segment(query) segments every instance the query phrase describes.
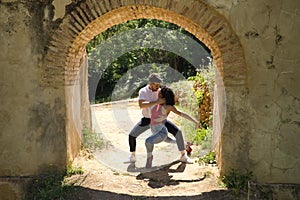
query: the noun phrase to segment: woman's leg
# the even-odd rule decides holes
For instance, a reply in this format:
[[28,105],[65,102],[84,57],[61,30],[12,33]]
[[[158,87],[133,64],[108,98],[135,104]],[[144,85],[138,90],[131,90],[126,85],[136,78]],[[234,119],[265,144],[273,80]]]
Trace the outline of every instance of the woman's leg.
[[167,136],[167,131],[166,127],[163,127],[160,131],[151,136],[146,139],[145,143],[147,151],[147,154],[151,154],[153,152],[154,144],[160,143],[161,142],[165,140]]
[[168,120],[165,123],[166,128],[167,126],[168,132],[170,132],[176,139],[177,146],[179,151],[184,151],[185,149],[185,144],[184,139],[182,133],[175,124],[174,124]]
[[152,151],[153,153],[154,144],[160,143],[166,139],[168,133],[166,127],[163,127],[160,131],[151,136],[146,139],[145,144],[147,151],[147,157],[146,168],[148,168],[152,167],[152,162],[153,158]]
[[181,131],[179,130],[175,136],[178,149],[178,150],[182,152],[183,151],[185,151],[185,145],[183,135]]
[[182,132],[178,129],[176,125],[171,122],[167,120],[165,124],[166,128],[167,126],[168,132],[169,132],[175,136],[178,149],[179,150],[181,154],[180,161],[190,164],[194,163],[193,162],[186,154],[186,149],[184,140]]

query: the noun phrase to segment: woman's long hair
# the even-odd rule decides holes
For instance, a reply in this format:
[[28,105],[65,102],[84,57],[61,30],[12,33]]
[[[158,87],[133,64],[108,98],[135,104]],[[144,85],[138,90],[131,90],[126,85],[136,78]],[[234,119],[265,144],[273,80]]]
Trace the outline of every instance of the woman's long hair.
[[165,86],[164,85],[161,89],[162,98],[165,98],[166,102],[166,105],[175,105],[175,96],[173,91],[169,88]]

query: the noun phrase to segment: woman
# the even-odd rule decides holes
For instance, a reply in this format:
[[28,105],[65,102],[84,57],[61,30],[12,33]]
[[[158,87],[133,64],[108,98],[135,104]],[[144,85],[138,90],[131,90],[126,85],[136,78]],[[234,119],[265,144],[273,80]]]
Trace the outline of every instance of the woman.
[[[175,96],[173,92],[170,88],[166,87],[162,87],[160,91],[159,92],[159,98],[164,98],[166,103],[162,104],[158,104],[154,105],[151,109],[151,121],[150,125],[153,135],[147,138],[145,142],[146,147],[147,151],[147,157],[146,168],[148,168],[152,167],[153,154],[152,156],[152,154],[154,145],[163,141],[167,138],[168,132],[168,131],[164,123],[168,116],[170,112],[174,112],[174,113],[191,121],[195,123],[196,127],[201,127],[199,123],[187,114],[180,111],[176,109],[175,104]],[[188,163],[193,163],[188,157],[185,150],[181,151],[179,152],[181,152],[181,156],[179,160]],[[181,134],[179,138],[183,141],[183,137],[181,131],[176,134]]]
[[[158,97],[159,91],[161,86],[162,80],[157,73],[152,73],[148,79],[148,84],[144,87],[139,90],[138,100],[138,104],[142,111],[142,116],[141,120],[137,123],[131,131],[130,131],[128,139],[129,143],[130,151],[131,154],[128,160],[123,163],[132,163],[136,162],[136,138],[140,136],[144,132],[150,128],[150,124],[151,118],[150,108],[157,104],[162,104],[166,101],[163,99]],[[170,138],[166,139],[165,142],[176,143],[179,151],[185,150],[187,146],[184,143],[182,136],[181,130],[174,124],[170,121],[166,119],[165,124],[167,128],[169,133],[175,137],[175,141]],[[185,156],[186,160],[182,160],[182,162],[189,162],[190,160],[188,156]],[[189,151],[189,149],[186,150]]]

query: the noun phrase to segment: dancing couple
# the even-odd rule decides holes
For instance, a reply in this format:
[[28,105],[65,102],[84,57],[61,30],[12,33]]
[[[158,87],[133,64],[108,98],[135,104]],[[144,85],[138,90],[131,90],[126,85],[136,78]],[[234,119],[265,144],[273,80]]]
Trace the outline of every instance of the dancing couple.
[[[162,80],[158,74],[152,73],[148,79],[148,84],[144,87],[140,89],[138,98],[138,102],[139,106],[142,110],[142,114],[143,116],[140,121],[136,124],[129,134],[129,145],[131,154],[128,161],[125,163],[131,163],[136,162],[136,138],[144,132],[150,128],[152,132],[152,135],[146,139],[145,144],[147,151],[147,157],[146,168],[151,168],[152,166],[153,155],[152,154],[154,145],[163,141],[171,143],[176,142],[179,152],[180,150],[181,155],[179,159],[180,161],[185,163],[192,164],[193,162],[188,156],[186,151],[186,147],[182,133],[177,126],[168,120],[167,119],[170,112],[174,113],[189,120],[195,124],[197,128],[201,127],[199,123],[187,114],[178,110],[175,106],[175,96],[172,90],[165,86],[161,87]],[[168,132],[172,134],[175,137],[176,141],[168,137]]]

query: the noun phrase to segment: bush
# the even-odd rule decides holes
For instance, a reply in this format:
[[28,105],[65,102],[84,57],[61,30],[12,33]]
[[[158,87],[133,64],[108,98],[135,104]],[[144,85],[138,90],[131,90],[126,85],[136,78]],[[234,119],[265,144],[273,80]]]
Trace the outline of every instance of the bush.
[[214,151],[210,151],[209,153],[204,156],[200,158],[199,157],[198,163],[202,163],[203,162],[207,164],[216,164],[216,153]]
[[243,173],[237,170],[233,169],[231,169],[229,173],[230,174],[225,175],[220,178],[221,180],[228,189],[232,189],[233,190],[235,194],[239,194],[243,191],[246,191],[248,187],[248,185],[252,178],[252,172],[246,170],[246,173]]
[[62,200],[66,199],[64,197],[76,182],[67,182],[66,178],[76,174],[80,174],[80,175],[84,173],[82,167],[79,167],[75,168],[71,165],[69,165],[65,171],[64,173],[57,173],[53,172],[51,173],[43,174],[33,179],[30,185],[24,198],[24,200],[50,200],[57,199]]
[[206,150],[211,149],[212,133],[213,133],[211,128],[206,128],[208,129],[201,128],[203,129],[197,129],[192,132],[192,134],[188,134],[190,135],[186,138],[189,138],[192,143],[197,145],[201,145],[201,149],[204,150]]
[[100,133],[96,133],[95,131],[88,129],[90,128],[84,127],[83,132],[83,144],[82,144],[84,148],[88,150],[93,152],[93,151],[101,149],[105,146],[105,142]]

